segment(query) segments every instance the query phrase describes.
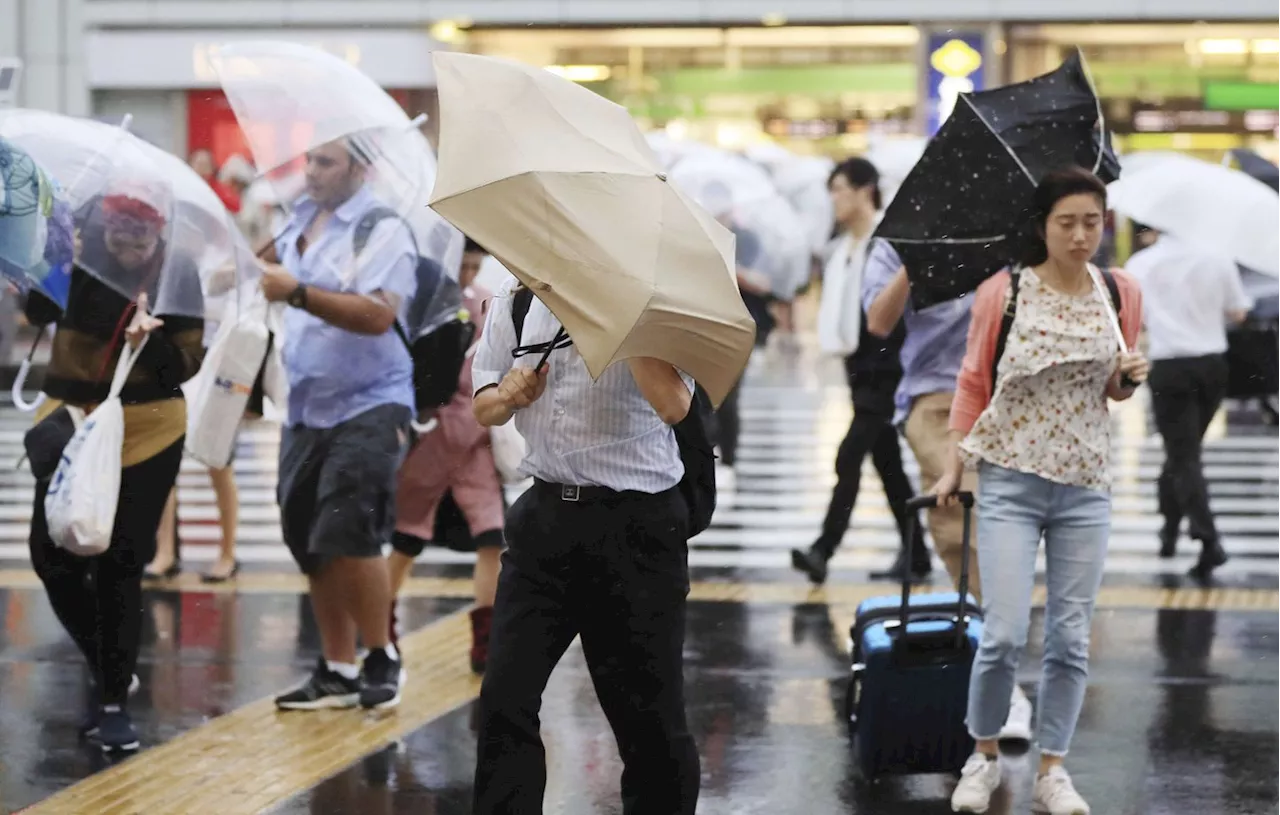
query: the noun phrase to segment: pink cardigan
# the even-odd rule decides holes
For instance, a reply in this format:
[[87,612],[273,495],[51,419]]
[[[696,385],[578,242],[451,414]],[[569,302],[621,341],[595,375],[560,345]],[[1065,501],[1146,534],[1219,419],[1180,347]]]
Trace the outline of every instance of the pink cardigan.
[[[1003,271],[985,281],[975,292],[965,356],[958,378],[950,415],[949,429],[967,434],[988,405],[993,389],[992,366],[1009,284],[1009,272]],[[1140,333],[1142,321],[1142,297],[1140,287],[1136,280],[1122,270],[1112,269],[1120,294],[1121,307],[1119,316],[1127,347],[1133,349]],[[1114,377],[1108,385],[1108,396],[1114,399],[1124,398]]]

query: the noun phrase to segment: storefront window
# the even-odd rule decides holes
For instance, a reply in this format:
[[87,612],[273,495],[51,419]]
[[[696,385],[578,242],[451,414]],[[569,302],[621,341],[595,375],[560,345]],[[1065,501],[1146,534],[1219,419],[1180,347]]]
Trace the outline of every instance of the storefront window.
[[839,26],[828,27],[572,30],[483,30],[469,32],[461,46],[469,51],[512,58],[549,67],[626,106],[643,126],[683,133],[686,137],[733,147],[770,139],[801,153],[847,154],[865,148],[869,133],[903,134],[913,130],[918,91],[918,31],[912,26]]

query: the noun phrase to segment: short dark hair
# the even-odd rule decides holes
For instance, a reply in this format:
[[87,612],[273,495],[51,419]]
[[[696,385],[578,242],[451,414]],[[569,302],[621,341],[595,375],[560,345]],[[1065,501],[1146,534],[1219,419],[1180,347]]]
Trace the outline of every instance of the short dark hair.
[[465,237],[464,254],[468,253],[477,252],[485,254],[490,254],[488,251],[470,237]]
[[1044,238],[1047,221],[1054,207],[1063,199],[1075,195],[1086,194],[1095,196],[1105,213],[1107,205],[1106,184],[1089,170],[1076,166],[1072,166],[1050,171],[1044,175],[1035,190],[1031,215],[1032,223],[1026,252],[1022,260],[1023,266],[1030,267],[1044,263],[1049,256]]
[[880,175],[875,165],[865,158],[854,157],[845,160],[836,166],[831,173],[828,180],[828,189],[838,176],[843,177],[850,186],[856,189],[862,188],[872,186],[872,204],[878,211],[883,205],[880,187]]

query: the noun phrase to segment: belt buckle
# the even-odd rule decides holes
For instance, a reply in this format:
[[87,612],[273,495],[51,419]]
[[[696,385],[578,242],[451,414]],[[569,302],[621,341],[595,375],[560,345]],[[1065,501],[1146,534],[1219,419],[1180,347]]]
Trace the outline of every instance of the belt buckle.
[[570,502],[578,502],[580,498],[580,487],[576,485],[561,485],[561,492],[560,496],[563,501]]

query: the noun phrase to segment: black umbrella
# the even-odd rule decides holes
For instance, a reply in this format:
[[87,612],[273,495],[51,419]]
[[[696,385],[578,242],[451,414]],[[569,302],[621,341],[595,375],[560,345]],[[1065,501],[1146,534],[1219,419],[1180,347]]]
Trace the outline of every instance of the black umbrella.
[[1093,171],[1106,183],[1119,177],[1119,164],[1104,133],[1100,107],[1078,51],[1053,72],[1022,83],[960,96],[955,108],[898,191],[875,234],[893,244],[906,267],[911,284],[913,305],[918,309],[959,297],[974,290],[988,276],[1019,259],[1034,236],[1031,216],[1035,186],[1048,171],[1077,164]]
[[1229,156],[1240,170],[1253,178],[1266,184],[1274,190],[1280,191],[1280,168],[1262,156],[1251,150],[1245,149],[1232,149]]

